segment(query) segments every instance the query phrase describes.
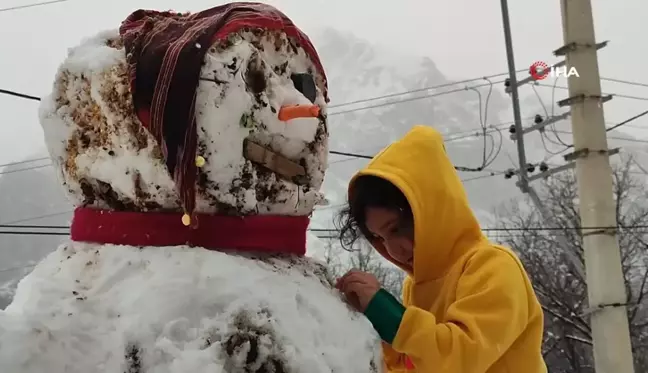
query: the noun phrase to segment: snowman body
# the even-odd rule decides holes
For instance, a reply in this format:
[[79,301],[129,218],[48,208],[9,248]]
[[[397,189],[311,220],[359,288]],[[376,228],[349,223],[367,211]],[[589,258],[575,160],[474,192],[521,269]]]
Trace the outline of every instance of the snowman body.
[[257,256],[219,252],[181,246],[146,248],[76,243],[63,244],[20,282],[14,301],[0,316],[0,370],[5,373],[70,373],[113,372],[143,373],[228,372],[379,372],[380,354],[373,329],[364,317],[350,310],[331,288],[323,266],[308,258]]

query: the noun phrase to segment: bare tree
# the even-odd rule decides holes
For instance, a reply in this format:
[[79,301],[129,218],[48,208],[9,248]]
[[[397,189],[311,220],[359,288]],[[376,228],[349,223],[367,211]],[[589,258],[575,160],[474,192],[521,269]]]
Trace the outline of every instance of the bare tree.
[[330,274],[336,278],[342,275],[351,269],[356,269],[374,274],[380,282],[384,288],[395,296],[400,297],[402,289],[402,284],[405,277],[405,273],[383,258],[365,241],[359,241],[356,249],[352,251],[347,251],[338,246],[334,240],[327,240],[324,254],[324,258]]
[[[568,260],[566,252],[570,251],[583,263],[583,238],[581,234],[576,181],[574,173],[564,172],[545,181],[541,193],[542,202],[555,219],[556,225],[550,227],[529,201],[515,205],[511,204],[498,211],[498,223],[503,232],[501,236],[494,238],[511,247],[519,254],[530,276],[545,313],[544,355],[552,373],[593,373],[592,340],[585,280],[574,269],[573,262]],[[627,304],[636,368],[638,372],[648,372],[648,200],[646,200],[645,181],[638,178],[632,168],[633,159],[629,158],[614,170],[617,221],[620,227],[618,232],[627,297]],[[563,247],[558,244],[557,236],[563,236],[569,247]]]

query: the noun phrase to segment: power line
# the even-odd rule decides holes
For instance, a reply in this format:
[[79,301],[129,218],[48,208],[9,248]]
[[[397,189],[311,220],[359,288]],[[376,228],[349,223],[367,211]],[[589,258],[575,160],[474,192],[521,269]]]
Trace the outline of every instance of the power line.
[[[464,84],[480,80],[486,80],[497,77],[508,75],[508,72],[504,73],[495,74],[457,81],[454,81],[437,85],[404,91],[396,93],[389,94],[362,99],[357,100],[335,105],[328,106],[328,108],[336,108],[346,106],[373,101],[381,99],[391,98],[410,94],[415,93],[423,92],[436,89],[449,87],[455,85]],[[522,72],[527,71],[527,69],[522,69],[517,72]]]
[[35,3],[24,5],[5,8],[0,9],[0,12],[5,12],[17,10],[34,7],[49,5],[53,4],[66,2],[70,0],[52,0],[54,1],[50,1]]
[[[543,232],[562,231],[602,230],[616,229],[627,230],[648,229],[648,225],[642,224],[637,225],[620,226],[604,226],[582,227],[530,227],[508,228],[482,228],[481,232],[526,232],[539,231]],[[34,235],[69,235],[69,232],[48,232],[44,231],[40,232],[30,231],[24,230],[26,231],[15,230],[17,231],[0,231],[0,235],[5,234]],[[0,228],[27,229],[69,229],[69,226],[49,226],[27,225],[0,225]],[[337,232],[340,230],[333,228],[309,228],[308,231],[313,232]]]
[[38,97],[25,94],[14,91],[4,89],[0,89],[0,94],[3,94],[17,97],[32,100],[39,101],[42,100]]
[[470,182],[472,181],[479,180],[496,176],[500,176],[506,174],[506,172],[504,171],[491,171],[490,174],[478,176],[460,180],[464,183]]
[[341,111],[327,114],[328,116],[332,116],[345,114],[360,111],[382,107],[404,103],[446,95],[469,90],[469,89],[474,88],[478,88],[487,86],[491,86],[491,84],[503,83],[505,81],[503,80],[491,83],[487,83],[475,85],[468,87],[460,88],[447,91],[434,93],[426,95],[408,98],[381,103],[348,110]]
[[69,236],[69,232],[44,232],[22,231],[0,231],[0,235],[20,235],[41,236]]
[[602,76],[601,80],[606,81],[624,84],[643,87],[648,87],[648,84],[646,83],[635,82],[626,80],[610,78],[603,78]]
[[0,164],[0,168],[9,167],[26,163],[29,163],[44,160],[48,160],[51,158],[49,157],[42,157],[40,158],[30,159],[22,161]]
[[61,212],[40,215],[33,217],[27,218],[23,218],[16,220],[0,222],[0,224],[4,225],[8,225],[12,224],[38,220],[55,216],[58,216],[66,214],[71,213],[74,211],[72,210],[69,210]]
[[[607,92],[608,93],[601,93],[604,95],[611,95],[615,97],[644,101],[648,101],[648,97],[635,96],[631,95],[620,94]],[[554,89],[559,89],[568,90],[568,87],[550,85],[536,82],[534,85],[542,87],[546,87]]]
[[4,171],[0,172],[0,175],[4,175],[9,174],[21,172],[33,170],[48,167],[53,165],[50,163],[48,163],[48,164],[36,166],[29,167],[16,170],[12,170]]
[[[495,74],[458,81],[450,82],[432,86],[372,97],[329,106],[329,109],[336,108],[391,98],[438,89],[485,79],[507,75],[508,73]],[[407,102],[440,96],[467,90],[471,88],[478,88],[491,85],[487,83],[453,90],[426,95],[383,103],[337,112],[327,114],[333,116],[364,110],[392,105],[403,102]],[[37,101],[41,101],[39,97],[5,89],[0,89],[0,94],[4,94]],[[600,78],[603,80],[632,85],[648,87],[648,83],[633,82],[610,78]],[[648,97],[642,97],[622,94],[610,93],[614,96],[629,99],[648,101]],[[565,89],[569,89],[566,87],[549,85],[535,82],[534,85],[545,87]],[[494,82],[494,84],[506,82],[506,79]],[[517,72],[527,71],[526,68]]]
[[[449,135],[455,134],[462,135],[444,140],[446,143],[472,137],[479,137],[484,135],[478,129],[470,130],[458,131],[454,133],[449,133]],[[344,156],[354,159],[372,159],[374,156],[352,152],[346,152],[331,150],[329,154]],[[49,162],[48,164],[29,167],[16,170],[9,170],[0,172],[0,175],[10,174],[20,172],[43,168],[53,165]],[[608,132],[616,129],[639,118],[648,114],[648,110],[613,126],[607,129]],[[648,140],[624,137],[608,136],[608,139],[648,144]],[[489,126],[485,132],[487,133],[493,133],[511,124],[513,122],[504,122],[499,124]],[[49,157],[44,157],[17,162],[8,163],[0,165],[0,168],[43,160],[49,159]],[[461,166],[457,166],[457,170],[465,172],[478,172],[487,170],[480,168],[470,168]],[[560,150],[548,157],[551,158],[573,147],[573,145],[565,145],[564,149]],[[571,131],[555,130],[552,132],[571,135]],[[343,162],[348,160],[337,160],[329,163],[332,164]],[[482,178],[478,176],[476,179]],[[463,180],[468,181],[473,179]]]
[[[645,111],[627,119],[613,126],[606,129],[606,132],[609,132],[627,124],[648,114],[648,110]],[[547,158],[548,159],[565,152],[566,151],[574,147],[574,144],[569,144],[571,145],[568,145],[563,149],[559,151],[555,154]]]
[[[372,159],[374,156],[352,152],[346,152],[331,150],[329,154],[345,156],[352,159],[333,161],[330,164],[338,163],[354,159]],[[459,131],[455,133],[450,133],[450,135],[454,134],[461,135],[456,137],[445,140],[445,143],[473,137],[479,137],[484,135],[481,131],[476,129],[472,130]],[[10,174],[20,172],[43,168],[53,165],[49,163],[44,165],[33,166],[16,170],[9,170],[0,172],[0,175]],[[608,136],[608,139],[648,144],[648,140],[624,137]],[[647,114],[648,110],[632,118],[608,128],[608,132],[614,130],[622,126]],[[489,126],[486,131],[486,134],[493,133],[511,124],[513,122],[505,122],[495,125]],[[43,157],[34,159],[4,164],[0,165],[0,167],[5,167],[43,160],[49,159],[49,157]],[[457,166],[457,170],[465,172],[476,172],[485,171],[485,169]],[[550,158],[573,147],[573,145],[564,145],[567,147],[550,156]],[[571,135],[573,132],[560,130],[552,130],[554,132]],[[482,178],[477,176],[477,179]],[[468,181],[473,179],[463,180]]]
[[[625,230],[648,229],[648,225],[642,224],[638,225],[634,225],[624,226],[620,225],[615,227],[596,226],[592,227],[532,227],[506,228],[482,228],[481,232],[516,232],[539,231],[569,231],[592,230],[599,230],[620,229]],[[313,228],[308,231],[317,232],[338,232],[339,230],[332,228]]]
[[[0,222],[0,228],[30,228],[53,229],[69,229],[69,226],[51,225],[15,225],[18,223],[27,222],[62,215],[72,213],[74,210],[67,210],[67,211],[35,216],[33,217],[10,221]],[[464,183],[487,178],[498,176],[505,174],[505,171],[499,171],[485,170],[481,172],[489,172],[489,174],[460,180]],[[315,210],[317,211],[332,208],[339,208],[343,205],[335,205],[333,206],[329,206]]]
[[607,132],[614,130],[635,120],[648,114],[648,110],[645,111],[630,118],[613,126],[606,129],[606,133]]

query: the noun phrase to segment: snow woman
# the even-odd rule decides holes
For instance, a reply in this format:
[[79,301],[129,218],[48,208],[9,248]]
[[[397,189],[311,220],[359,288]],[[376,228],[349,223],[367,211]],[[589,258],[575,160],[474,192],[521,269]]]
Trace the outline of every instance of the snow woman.
[[314,206],[322,201],[321,186],[327,166],[328,142],[327,107],[327,78],[312,42],[280,10],[260,3],[230,3],[193,14],[139,10],[127,17],[118,30],[102,33],[71,49],[55,77],[52,93],[41,102],[40,117],[50,155],[75,210],[69,240],[39,263],[19,284],[13,301],[0,315],[0,373],[225,373],[377,373],[383,370],[379,337],[365,317],[345,304],[322,265],[305,256],[307,229]]

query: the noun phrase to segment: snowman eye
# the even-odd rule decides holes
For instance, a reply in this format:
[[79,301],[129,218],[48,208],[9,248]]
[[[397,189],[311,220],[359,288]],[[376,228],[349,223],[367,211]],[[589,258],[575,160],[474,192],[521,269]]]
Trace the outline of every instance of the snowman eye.
[[317,94],[316,87],[314,79],[312,75],[307,73],[301,73],[297,74],[291,74],[291,79],[296,89],[306,97],[310,101],[314,104]]

